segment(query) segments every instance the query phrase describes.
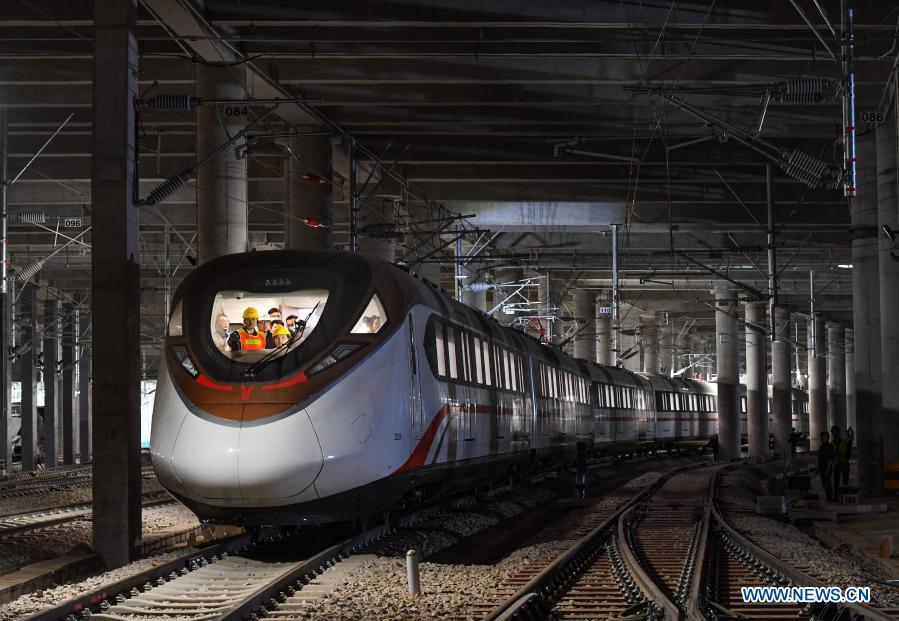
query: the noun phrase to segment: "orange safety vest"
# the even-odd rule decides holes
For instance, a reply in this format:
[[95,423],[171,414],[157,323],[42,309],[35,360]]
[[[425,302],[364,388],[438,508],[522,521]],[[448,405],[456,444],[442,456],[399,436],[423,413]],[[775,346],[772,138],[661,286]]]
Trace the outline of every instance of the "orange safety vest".
[[253,334],[248,333],[242,326],[238,331],[241,346],[241,350],[247,351],[248,350],[263,350],[265,346],[264,336],[259,333]]

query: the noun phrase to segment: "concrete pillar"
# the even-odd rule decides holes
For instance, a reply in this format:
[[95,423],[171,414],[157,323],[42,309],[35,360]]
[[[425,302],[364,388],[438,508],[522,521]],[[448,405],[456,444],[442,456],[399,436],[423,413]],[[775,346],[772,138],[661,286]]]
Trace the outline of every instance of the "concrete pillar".
[[61,441],[64,465],[71,465],[75,463],[75,435],[74,414],[75,392],[74,371],[75,367],[74,356],[74,338],[75,330],[73,305],[67,302],[63,307],[61,319],[61,362],[62,388],[59,399],[61,407],[62,425],[62,436]]
[[808,332],[808,366],[809,428],[810,450],[817,451],[820,445],[820,432],[828,430],[825,380],[826,343],[825,322],[819,316],[809,321]]
[[660,327],[661,332],[660,345],[660,354],[659,373],[665,376],[670,376],[676,362],[676,351],[674,343],[674,324],[669,319],[668,323]]
[[[429,221],[439,217],[436,210],[432,210],[429,206],[418,201],[413,204],[408,203],[408,195],[405,201],[412,218],[409,232],[406,236],[405,246],[410,251],[406,261],[412,271],[416,272],[420,277],[442,287],[442,274],[440,262],[435,260],[440,258],[440,253],[432,254],[440,244],[439,237],[430,235],[440,225]],[[418,263],[417,259],[426,259]],[[410,252],[417,248],[414,252]]]
[[[541,280],[539,289],[540,313],[546,312],[550,315],[560,315],[560,295],[559,282],[551,277],[548,271]],[[547,319],[543,322],[546,333],[545,336],[545,342],[555,345],[559,344],[561,340],[561,321],[557,318],[554,320]]]
[[738,391],[739,379],[738,359],[739,351],[738,323],[736,292],[719,285],[713,291],[715,298],[716,348],[717,372],[717,407],[719,420],[718,424],[720,453],[724,459],[741,458],[740,396]]
[[462,251],[462,258],[469,258],[469,262],[460,264],[460,274],[467,277],[461,282],[462,290],[462,303],[482,312],[487,312],[487,284],[482,273],[483,263],[477,261],[471,254],[478,251],[470,242],[463,240],[461,245]]
[[596,346],[597,342],[596,329],[596,294],[591,291],[581,289],[574,291],[574,307],[578,323],[577,327],[578,331],[574,339],[574,357],[592,361],[596,360]]
[[[899,263],[892,257],[898,245],[886,235],[878,232],[879,242],[880,329],[882,390],[883,458],[887,461],[899,461],[899,382],[896,377],[899,366]],[[889,121],[878,126],[876,132],[877,156],[877,169],[878,229],[885,227],[899,235],[899,169],[897,163],[897,113],[894,97],[894,102],[887,116]]]
[[[614,359],[612,350],[613,346],[612,339],[612,328],[611,315],[607,314],[598,314],[596,317],[596,362],[601,365],[608,366],[614,366]],[[597,310],[603,305],[597,304]]]
[[860,496],[867,499],[882,492],[882,473],[883,427],[881,416],[882,395],[881,358],[880,294],[878,232],[877,228],[876,155],[874,137],[869,134],[859,136],[857,153],[858,165],[857,198],[850,200],[851,224],[853,299],[853,318],[855,343],[856,437]]
[[[397,203],[404,199],[404,186],[396,179],[390,176],[383,176],[376,184],[369,184],[375,187],[366,190],[360,202],[359,221],[362,225],[359,229],[361,234],[359,238],[360,251],[369,256],[392,263],[397,259],[396,254],[398,247],[393,241],[396,230],[396,221]],[[471,274],[481,266],[469,262],[466,273]],[[463,240],[463,247],[467,256],[471,248],[471,244]],[[473,280],[469,279],[461,283],[465,285],[470,284]],[[360,188],[365,179],[366,173],[360,181]]]
[[787,311],[781,308],[775,308],[775,339],[771,344],[772,392],[772,403],[771,407],[773,420],[775,446],[775,450],[782,458],[786,458],[790,453],[790,434],[792,430],[792,396],[791,373],[791,345],[789,341],[789,315]]
[[765,328],[766,316],[766,302],[747,302],[745,306],[745,338],[747,425],[749,456],[768,457],[767,372],[767,340]]
[[655,374],[659,372],[659,341],[658,337],[659,327],[655,314],[641,314],[639,318],[641,330],[643,351],[643,372]]
[[37,418],[35,398],[35,371],[34,358],[38,338],[36,325],[37,313],[36,287],[27,282],[23,287],[20,296],[21,304],[19,324],[21,328],[21,343],[27,347],[20,357],[21,381],[21,444],[22,472],[35,471],[37,449]]
[[332,246],[333,206],[332,181],[332,144],[330,135],[312,135],[291,138],[288,145],[287,170],[286,248],[300,250],[329,250]]
[[90,382],[91,374],[91,348],[88,342],[91,338],[89,330],[90,318],[87,312],[84,308],[78,311],[78,333],[76,347],[78,366],[78,381],[79,401],[78,405],[79,421],[79,446],[80,464],[91,462],[92,450],[92,431],[91,388]]
[[[93,445],[99,449],[93,457],[93,547],[110,569],[138,559],[141,534],[140,369],[141,356],[139,322],[140,293],[139,210],[132,203],[134,192],[134,101],[137,94],[138,56],[136,30],[137,0],[94,0],[94,55],[92,158],[92,299],[104,309],[92,333],[109,337],[97,340],[93,347]],[[222,210],[211,218],[208,209],[214,209],[211,190],[197,190],[200,256],[208,261],[213,250],[232,243],[230,216]],[[204,107],[198,111],[198,144],[203,154],[213,133],[222,133],[212,121],[213,111]],[[226,166],[221,161],[201,169],[198,185],[238,192],[239,188],[217,183],[209,172]],[[204,85],[199,94],[205,97],[219,93],[205,88],[206,80],[200,80]],[[247,200],[243,181],[244,194],[230,199],[228,205]],[[236,170],[246,170],[245,160],[235,165]],[[226,225],[210,224],[218,219],[225,221]],[[199,218],[201,204],[208,210]],[[205,67],[198,63],[198,71],[205,74]],[[243,66],[229,68],[243,72]],[[238,204],[245,212],[245,201]]]
[[[8,355],[5,355],[11,343],[12,313],[12,296],[5,286],[0,286],[0,475],[5,475],[11,468],[11,438],[9,428],[10,422],[11,388],[12,379]],[[7,180],[9,135],[8,128],[8,108],[0,107],[0,180]],[[0,211],[5,215],[7,208],[7,187],[5,183],[0,182]],[[6,278],[10,273],[0,257],[0,280],[5,284],[12,281]],[[0,230],[0,245],[5,243],[6,230]]]
[[57,367],[59,359],[59,337],[61,333],[58,321],[59,315],[59,300],[52,299],[45,302],[44,308],[43,351],[44,407],[43,423],[44,437],[44,460],[45,468],[52,468],[57,466],[57,453],[56,430],[58,417],[57,380]]
[[854,334],[853,330],[845,329],[845,348],[846,394],[847,428],[851,427],[854,430],[856,426],[855,393],[855,365],[854,342]]
[[846,408],[845,363],[845,336],[843,327],[833,323],[827,323],[827,330],[828,345],[827,350],[827,399],[828,427],[835,425],[839,427],[844,436],[847,424]]
[[[196,199],[198,238],[198,259],[201,264],[219,256],[248,251],[247,176],[247,158],[237,159],[233,148],[227,148],[200,168],[196,180]],[[246,127],[246,117],[241,114],[231,116],[224,114],[224,106],[200,106],[196,113],[197,158],[203,158]],[[197,95],[205,99],[224,100],[246,99],[246,70],[243,64],[221,67],[195,63]],[[95,0],[98,4],[107,0]]]

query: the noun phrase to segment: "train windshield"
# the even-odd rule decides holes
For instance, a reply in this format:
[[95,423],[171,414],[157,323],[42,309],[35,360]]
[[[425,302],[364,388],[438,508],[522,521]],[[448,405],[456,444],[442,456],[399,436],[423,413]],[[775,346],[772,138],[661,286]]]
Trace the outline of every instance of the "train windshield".
[[215,297],[210,324],[213,342],[220,352],[229,359],[245,363],[254,363],[277,348],[282,348],[281,354],[285,354],[299,346],[315,331],[328,298],[328,291],[324,289],[306,289],[287,293],[269,294],[260,294],[236,290],[219,291]]

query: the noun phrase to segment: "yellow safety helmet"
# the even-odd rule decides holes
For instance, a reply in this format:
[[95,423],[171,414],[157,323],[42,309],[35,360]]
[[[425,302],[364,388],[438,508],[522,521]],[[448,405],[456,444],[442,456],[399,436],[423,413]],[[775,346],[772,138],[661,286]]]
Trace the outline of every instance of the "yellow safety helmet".
[[243,313],[243,319],[258,319],[259,315],[258,310],[253,307],[247,307]]
[[272,336],[291,336],[290,331],[284,326],[279,324],[275,326],[272,332]]

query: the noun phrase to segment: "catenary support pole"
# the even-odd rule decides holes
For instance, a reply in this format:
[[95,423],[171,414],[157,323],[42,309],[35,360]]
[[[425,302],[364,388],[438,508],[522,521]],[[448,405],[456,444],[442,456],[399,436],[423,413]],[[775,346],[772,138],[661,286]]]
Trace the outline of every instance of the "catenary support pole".
[[75,463],[75,435],[74,414],[75,392],[74,371],[75,367],[74,358],[74,337],[76,329],[74,321],[74,312],[72,303],[65,303],[60,318],[62,332],[61,349],[62,354],[61,363],[62,388],[60,398],[62,422],[62,439],[63,465],[71,465]]
[[845,336],[843,327],[834,323],[827,323],[827,399],[828,427],[836,426],[840,428],[841,433],[845,434],[846,427],[845,368]]
[[[234,149],[228,148],[218,154],[198,170],[196,183],[198,260],[201,264],[222,255],[248,251],[248,206],[247,157],[237,158]],[[199,106],[196,112],[196,139],[198,159],[206,156],[246,127],[247,116],[243,112],[244,106],[232,106],[230,115],[220,105]],[[245,64],[237,63],[219,67],[196,62],[196,86],[199,97],[212,100],[240,100],[247,97]]]
[[[899,262],[893,256],[899,256],[896,243],[882,231],[888,230],[899,237],[899,168],[897,164],[897,119],[899,115],[895,80],[893,80],[891,103],[886,114],[886,122],[878,126],[876,132],[877,158],[877,185],[879,244],[879,265],[882,398],[883,443],[883,458],[887,461],[899,461],[899,381],[896,376],[899,371]],[[899,77],[899,72],[895,72],[893,77]]]
[[303,249],[330,250],[332,245],[333,212],[332,173],[332,142],[328,134],[293,137],[289,140],[287,156],[288,168],[287,182],[288,188],[288,204],[286,216],[286,248],[291,249]]
[[85,306],[78,311],[76,353],[78,364],[78,386],[79,398],[78,402],[79,422],[79,454],[81,463],[89,463],[92,459],[92,430],[93,424],[91,406],[91,364],[90,325],[91,319],[86,309],[87,299],[82,301]]
[[44,413],[43,417],[44,437],[44,460],[45,468],[52,468],[57,466],[57,442],[56,433],[58,417],[57,383],[60,340],[60,326],[57,321],[59,313],[59,300],[51,299],[44,303],[43,356],[44,398]]
[[34,471],[36,466],[37,446],[37,417],[35,395],[36,390],[35,371],[35,340],[37,336],[36,287],[30,283],[25,283],[20,294],[20,310],[21,342],[27,346],[20,359],[21,379],[21,400],[20,404],[21,428],[21,464],[23,472]]
[[854,331],[847,329],[845,332],[845,365],[847,428],[851,427],[854,431],[856,427],[855,370],[854,335]]
[[766,307],[765,302],[747,302],[745,306],[746,406],[749,456],[767,457],[768,453],[767,371],[767,333],[765,329]]
[[719,421],[719,443],[721,456],[725,459],[735,459],[741,456],[740,406],[738,364],[739,349],[738,332],[739,324],[737,312],[736,292],[719,284],[713,289],[715,303],[717,378],[717,405]]
[[[110,569],[138,559],[141,536],[140,367],[141,356],[139,322],[140,295],[139,212],[135,200],[134,176],[136,144],[134,103],[138,87],[137,0],[94,0],[94,64],[92,154],[92,299],[106,311],[95,315],[94,335],[109,335],[95,340],[92,348],[93,364],[93,445],[99,449],[93,457],[93,547]],[[225,242],[209,237],[212,230],[218,231],[231,244],[232,222],[221,228],[209,224],[216,218],[229,218],[223,211],[205,219],[206,227],[199,226],[201,260],[209,259],[209,248]],[[198,225],[201,225],[199,205],[211,206],[210,189],[199,189],[211,180],[203,167],[198,178]],[[202,135],[207,139],[212,121],[198,122],[198,145]],[[245,194],[229,200],[247,199]]]
[[853,321],[855,341],[856,436],[859,489],[860,498],[870,498],[879,495],[882,490],[883,427],[881,417],[882,402],[880,305],[878,233],[877,229],[876,152],[874,136],[869,133],[858,138],[858,180],[857,197],[850,201],[851,223],[853,306]]
[[772,393],[772,406],[773,430],[775,442],[775,450],[782,458],[786,458],[790,453],[790,435],[792,428],[791,345],[789,341],[789,313],[783,308],[775,307],[775,340],[771,343]]

